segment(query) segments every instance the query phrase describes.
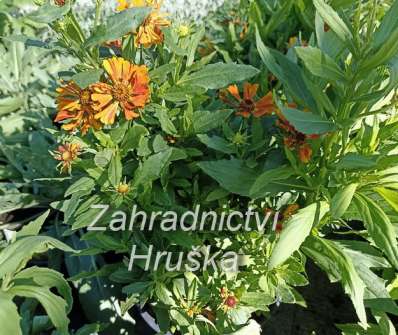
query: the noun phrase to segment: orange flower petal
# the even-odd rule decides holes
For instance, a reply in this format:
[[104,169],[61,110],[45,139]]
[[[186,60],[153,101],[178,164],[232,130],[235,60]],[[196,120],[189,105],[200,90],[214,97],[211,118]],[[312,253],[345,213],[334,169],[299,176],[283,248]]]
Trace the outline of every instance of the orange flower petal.
[[241,101],[242,100],[237,85],[232,85],[227,88],[227,91],[239,101]]
[[103,124],[110,125],[114,123],[119,104],[118,102],[114,102],[108,106],[100,112],[95,115],[95,119],[99,119]]
[[244,99],[247,100],[253,100],[257,93],[259,86],[258,84],[254,84],[246,83],[245,82],[243,91]]

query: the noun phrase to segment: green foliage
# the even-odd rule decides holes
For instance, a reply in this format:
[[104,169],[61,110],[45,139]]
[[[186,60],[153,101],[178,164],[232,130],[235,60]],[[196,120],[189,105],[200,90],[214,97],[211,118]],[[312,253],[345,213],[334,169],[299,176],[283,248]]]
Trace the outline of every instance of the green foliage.
[[[169,331],[185,334],[253,334],[253,312],[270,318],[274,303],[307,305],[296,288],[307,285],[306,263],[308,257],[326,273],[332,282],[339,282],[351,300],[360,324],[339,326],[344,334],[395,334],[390,315],[398,315],[396,300],[398,260],[397,231],[398,188],[397,145],[398,26],[396,20],[398,5],[348,1],[242,1],[235,8],[227,4],[203,26],[180,27],[176,23],[151,31],[160,39],[149,46],[138,45],[139,30],[150,22],[151,7],[131,8],[101,20],[101,1],[97,1],[96,21],[88,34],[84,33],[69,2],[60,7],[47,2],[25,18],[36,24],[46,24],[55,32],[46,43],[26,29],[16,30],[1,44],[0,105],[0,206],[0,230],[6,230],[7,241],[0,241],[0,322],[10,334],[33,334],[32,325],[39,323],[35,304],[24,314],[22,308],[32,300],[40,303],[45,311],[42,333],[55,328],[59,334],[117,333],[122,328],[135,332],[129,312],[134,305],[150,307],[163,334]],[[131,213],[133,207],[148,214],[173,210],[180,216],[200,205],[201,211],[219,214],[254,212],[252,219],[234,218],[233,224],[247,225],[245,230],[212,229],[164,231],[157,216],[152,220],[153,229],[139,229],[140,222],[131,222],[124,213]],[[197,246],[202,253],[209,246],[220,264],[222,253],[238,252],[240,271],[170,269],[164,258],[158,267],[145,270],[145,261],[136,262],[128,269],[130,252],[134,246],[140,255],[152,250],[170,252],[173,263]],[[84,111],[78,118],[89,115],[98,121],[99,99],[118,105],[115,120],[82,132],[80,126],[68,133],[50,121],[56,113]],[[65,267],[89,324],[79,330],[71,329],[67,315],[72,309],[71,290],[61,273],[55,271]],[[54,154],[63,164],[71,160],[70,173],[59,177],[52,155],[57,146],[73,143],[80,149],[75,157]],[[120,62],[110,71],[103,61],[111,58],[148,70],[148,88],[140,76],[124,78]],[[50,268],[27,265],[39,254],[45,254],[56,248],[68,254],[79,248],[79,255],[64,255]],[[66,81],[74,81],[80,88],[74,108],[62,106],[62,94],[54,92],[54,86],[64,86]],[[10,220],[11,214],[33,215],[52,206],[55,216],[46,226],[47,212],[27,225],[25,219]],[[137,96],[147,90],[145,103],[139,102]],[[99,215],[99,205],[109,205],[107,212]],[[1,31],[14,30],[10,19]],[[21,306],[15,297],[29,298]],[[257,224],[268,217],[263,229]]]

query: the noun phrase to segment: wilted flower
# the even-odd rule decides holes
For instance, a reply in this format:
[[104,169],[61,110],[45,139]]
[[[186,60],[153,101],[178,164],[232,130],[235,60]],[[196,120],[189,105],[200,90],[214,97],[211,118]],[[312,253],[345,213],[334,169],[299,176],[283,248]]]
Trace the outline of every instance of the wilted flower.
[[[243,90],[243,99],[241,96],[238,89],[237,85],[233,85],[229,86],[227,90],[222,90],[220,93],[220,99],[237,110],[236,114],[241,116],[247,118],[251,115],[258,117],[273,114],[271,113],[277,110],[274,104],[272,92],[270,92],[264,97],[257,101],[255,99],[259,86],[258,84],[245,83]],[[231,100],[229,99],[228,95],[230,95],[235,99]]]
[[283,212],[283,218],[285,219],[289,218],[293,215],[299,210],[300,206],[297,204],[291,204],[286,207],[286,208]]
[[61,122],[67,120],[67,123],[63,124],[62,129],[69,131],[76,131],[79,127],[83,135],[86,134],[89,128],[100,129],[102,124],[94,118],[95,112],[92,107],[93,103],[91,97],[92,92],[90,88],[82,89],[73,82],[70,82],[57,89],[58,96],[57,97],[57,102],[58,112],[54,122]]
[[79,144],[75,143],[66,143],[64,144],[59,146],[57,151],[51,152],[51,153],[56,160],[60,161],[60,162],[57,167],[61,167],[60,168],[61,173],[71,173],[72,166],[73,162],[77,159],[80,154],[81,149]]
[[299,149],[299,157],[300,161],[306,164],[307,163],[311,160],[312,154],[312,150],[311,146],[307,143],[300,145]]
[[129,120],[140,117],[136,110],[144,107],[148,101],[150,96],[148,70],[145,65],[139,66],[131,63],[123,58],[114,57],[104,61],[103,65],[108,75],[110,83],[97,83],[92,86],[93,93],[92,96],[94,103],[93,108],[97,111],[95,118],[101,120],[101,122],[108,125],[113,124],[119,107],[124,111],[125,118]]

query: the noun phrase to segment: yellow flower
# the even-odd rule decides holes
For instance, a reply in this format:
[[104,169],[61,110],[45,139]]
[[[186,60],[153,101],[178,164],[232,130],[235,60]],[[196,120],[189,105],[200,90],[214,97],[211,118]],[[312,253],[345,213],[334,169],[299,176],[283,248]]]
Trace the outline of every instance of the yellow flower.
[[51,153],[56,160],[60,161],[59,165],[57,166],[62,168],[60,169],[61,173],[71,173],[72,166],[73,162],[77,159],[80,154],[81,149],[79,144],[75,143],[66,143],[63,145],[58,146],[58,150]]
[[128,184],[124,183],[120,183],[117,188],[117,192],[122,195],[126,195],[130,190],[130,188]]
[[56,122],[67,121],[67,123],[63,124],[62,128],[67,131],[74,131],[79,128],[84,136],[89,128],[100,129],[102,124],[94,118],[95,112],[92,107],[93,103],[91,97],[92,92],[90,88],[82,89],[73,82],[70,82],[56,89],[58,94],[57,99],[58,112],[54,121]]
[[131,63],[123,58],[114,57],[104,61],[103,65],[109,77],[109,83],[97,83],[92,86],[93,93],[91,98],[94,102],[93,107],[96,111],[95,118],[108,125],[113,124],[119,107],[124,111],[125,119],[130,120],[139,117],[138,109],[143,108],[149,100],[150,96],[148,69],[145,65],[139,66]]

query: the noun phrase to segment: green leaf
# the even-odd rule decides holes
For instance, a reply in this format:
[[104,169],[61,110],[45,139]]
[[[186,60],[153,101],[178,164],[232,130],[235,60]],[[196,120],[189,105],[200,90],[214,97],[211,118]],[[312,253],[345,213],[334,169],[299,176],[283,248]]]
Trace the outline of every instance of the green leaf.
[[345,76],[339,67],[331,57],[323,53],[320,49],[308,46],[309,47],[296,47],[295,50],[297,54],[304,63],[308,70],[314,75],[328,80],[343,81],[345,80]]
[[156,110],[156,117],[157,117],[159,121],[163,131],[164,131],[168,134],[172,135],[176,135],[178,133],[176,128],[169,116],[168,111],[167,109],[160,109],[160,108]]
[[196,33],[192,35],[191,40],[189,45],[190,45],[188,52],[187,64],[185,65],[188,67],[190,67],[194,62],[196,51],[199,44],[205,34],[205,28],[202,24],[202,27],[195,32]]
[[222,152],[227,154],[231,154],[235,152],[235,151],[232,145],[227,141],[225,139],[218,136],[213,136],[209,137],[208,135],[203,135],[199,134],[197,136],[201,142],[207,146],[208,147],[217,151]]
[[298,250],[310,233],[314,224],[317,224],[323,217],[329,209],[329,205],[325,202],[315,203],[304,208],[298,211],[299,212],[291,217],[282,231],[278,240],[272,251],[268,265],[268,269],[271,270],[285,262],[294,252]]
[[48,216],[51,210],[47,210],[46,212],[33,221],[26,225],[19,231],[16,234],[16,238],[19,239],[28,236],[34,236],[39,234],[41,228]]
[[71,8],[70,1],[67,0],[64,6],[60,6],[48,4],[43,5],[36,11],[28,15],[27,18],[33,21],[40,23],[52,23],[52,22],[61,18],[69,12]]
[[380,25],[376,31],[373,36],[372,46],[377,49],[385,43],[398,28],[398,19],[397,21],[398,13],[398,2],[395,0],[387,13],[383,18]]
[[72,76],[71,79],[73,81],[82,89],[84,89],[91,85],[91,84],[99,82],[102,75],[104,71],[102,69],[99,69],[95,70],[91,70],[78,73]]
[[250,190],[250,198],[260,198],[265,196],[269,193],[268,188],[269,184],[275,181],[284,180],[288,178],[294,174],[294,170],[290,167],[279,167],[278,168],[269,170],[265,172],[258,177],[253,185]]
[[365,156],[355,153],[348,153],[342,158],[340,160],[336,165],[337,170],[338,169],[345,170],[370,170],[375,169],[377,165],[374,158]]
[[146,7],[137,7],[135,8],[130,8],[123,11],[115,14],[108,19],[106,23],[99,26],[96,29],[93,33],[88,39],[85,44],[86,47],[90,47],[102,44],[106,42],[115,40],[123,36],[136,30],[142,23],[149,13],[150,13],[151,9]]
[[85,194],[91,193],[95,186],[95,182],[92,178],[86,177],[82,177],[74,183],[66,190],[65,194],[65,198],[75,193],[82,192]]
[[0,99],[0,116],[2,116],[16,111],[22,107],[24,106],[25,100],[23,97],[7,97],[3,99]]
[[120,154],[117,150],[113,155],[112,159],[111,159],[108,171],[108,177],[110,182],[113,186],[117,187],[121,181],[122,177],[122,172],[123,168],[121,160]]
[[289,91],[296,102],[308,107],[312,110],[317,110],[317,104],[309,89],[302,69],[283,54],[275,50],[272,50],[266,47],[261,39],[258,31],[257,30],[256,38],[258,51],[263,62],[271,73],[272,72],[283,84]]
[[152,80],[161,83],[165,82],[168,74],[175,70],[176,66],[176,63],[171,63],[169,64],[165,64],[156,68],[149,72],[149,76],[151,79]]
[[178,83],[178,85],[193,85],[202,87],[206,89],[218,89],[223,88],[233,83],[235,83],[250,79],[259,73],[259,70],[249,65],[231,64],[218,63],[208,65],[196,72],[182,78]]
[[1,333],[9,335],[23,335],[20,326],[20,321],[21,317],[19,316],[17,306],[12,302],[13,294],[6,293],[0,290],[0,317]]
[[343,287],[348,295],[349,293],[359,319],[364,327],[367,325],[367,318],[363,300],[364,298],[365,286],[358,274],[351,260],[343,251],[340,247],[333,242],[316,236],[309,236],[304,243],[302,248],[305,253],[332,278],[335,280],[341,280]]
[[350,205],[354,195],[358,186],[358,184],[354,183],[349,185],[338,191],[332,199],[331,204],[330,212],[332,217],[334,218],[338,218],[342,217]]
[[54,325],[58,329],[62,335],[68,335],[68,330],[69,320],[66,313],[66,309],[67,305],[64,299],[54,294],[47,288],[35,286],[25,285],[18,285],[11,288],[8,292],[11,294],[24,297],[29,298],[37,299],[41,304]]
[[351,32],[345,23],[334,10],[333,8],[328,5],[322,0],[314,0],[314,4],[317,10],[322,18],[330,27],[342,41],[347,41],[345,42],[351,41],[353,37]]
[[386,188],[380,187],[375,188],[376,193],[377,192],[382,196],[393,209],[398,212],[398,195],[397,191],[394,191]]
[[398,50],[398,29],[396,29],[382,45],[376,50],[372,50],[370,54],[364,60],[360,68],[364,72],[368,70],[373,69],[381,65],[387,64],[389,62],[395,57],[397,56]]
[[0,278],[3,278],[7,274],[11,274],[23,268],[30,259],[35,253],[41,253],[51,249],[56,248],[66,252],[73,252],[75,251],[65,244],[51,237],[45,236],[28,236],[18,240],[8,246],[0,252]]
[[274,297],[262,292],[245,292],[240,299],[240,302],[261,311],[269,311],[268,306],[274,303],[275,302],[275,298]]
[[143,126],[138,124],[134,124],[127,132],[123,141],[122,144],[121,148],[126,151],[138,148],[141,138],[145,136],[149,135],[149,131]]
[[174,86],[168,89],[165,93],[161,94],[161,97],[168,101],[177,102],[187,101],[190,95],[191,96],[201,95],[205,93],[206,89],[193,85],[184,85],[182,86]]
[[362,218],[370,236],[379,249],[384,252],[391,263],[398,270],[398,248],[396,236],[394,228],[389,218],[379,206],[374,201],[362,194],[356,194],[354,200],[357,209]]
[[320,116],[309,112],[303,112],[296,109],[283,107],[282,110],[283,115],[285,116],[289,123],[291,123],[298,131],[307,135],[318,134],[322,134],[336,130],[335,124],[332,122],[324,119]]
[[251,187],[255,181],[258,174],[253,170],[245,166],[244,162],[236,159],[231,160],[225,160],[202,162],[198,163],[198,165],[203,171],[214,179],[225,189],[233,193],[245,196],[249,196]]
[[50,288],[57,288],[58,292],[65,300],[67,304],[67,312],[70,312],[72,308],[73,300],[70,286],[61,273],[58,272],[51,269],[36,267],[37,266],[22,270],[12,280],[18,285],[19,281],[23,282],[23,280],[30,279],[36,284],[40,286],[44,286]]
[[197,111],[193,113],[193,126],[196,134],[200,134],[209,132],[209,131],[218,127],[222,125],[227,118],[232,114],[233,110],[219,110],[217,111]]
[[161,173],[170,161],[173,150],[169,149],[158,153],[149,157],[142,165],[137,171],[135,175],[134,182],[135,185],[149,183],[159,178]]

